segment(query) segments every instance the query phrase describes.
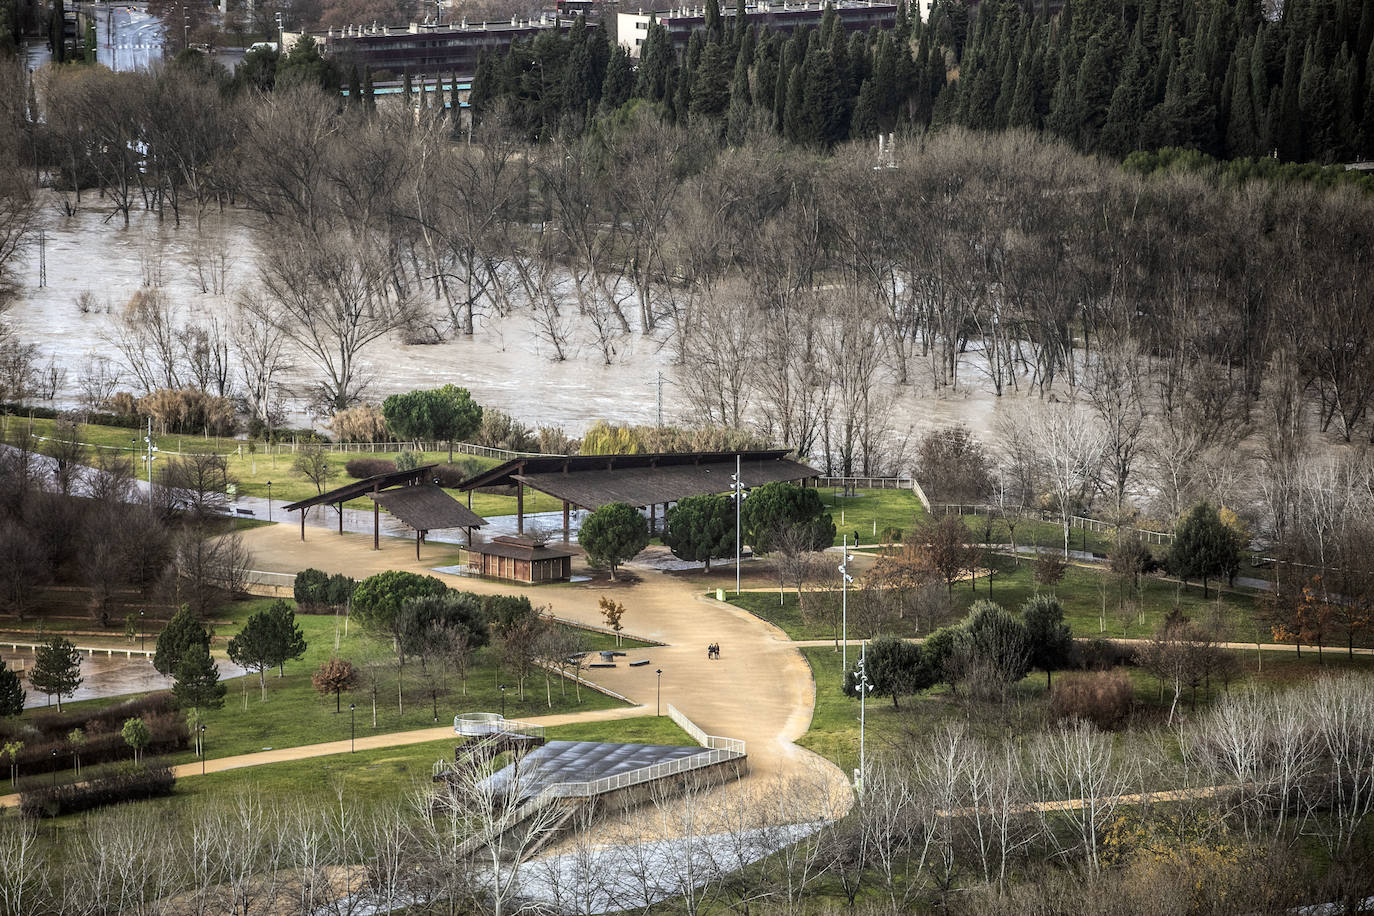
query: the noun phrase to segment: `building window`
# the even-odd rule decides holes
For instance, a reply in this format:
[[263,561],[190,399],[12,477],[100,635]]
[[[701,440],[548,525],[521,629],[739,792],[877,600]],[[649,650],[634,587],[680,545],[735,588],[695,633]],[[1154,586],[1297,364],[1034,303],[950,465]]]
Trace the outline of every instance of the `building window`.
[[635,28],[639,30],[647,30],[648,24],[647,22],[636,22]]

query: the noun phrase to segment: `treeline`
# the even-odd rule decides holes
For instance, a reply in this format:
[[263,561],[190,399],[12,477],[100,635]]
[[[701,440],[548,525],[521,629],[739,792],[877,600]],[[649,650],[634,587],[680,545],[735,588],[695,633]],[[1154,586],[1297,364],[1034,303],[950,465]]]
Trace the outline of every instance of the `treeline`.
[[579,22],[566,36],[546,34],[480,61],[470,101],[479,113],[498,99],[508,104],[530,137],[544,139],[587,130],[598,111],[612,112],[633,97],[653,102],[673,124],[707,118],[735,144],[756,124],[766,124],[792,142],[830,147],[845,140],[950,125],[986,130],[1014,128],[1048,131],[1083,150],[1123,157],[1134,151],[1180,146],[1227,159],[1276,155],[1286,161],[1344,162],[1374,153],[1374,9],[1358,0],[1289,0],[1276,20],[1265,18],[1260,0],[1069,0],[1056,13],[1034,0],[988,0],[980,5],[940,0],[925,22],[901,9],[895,29],[848,33],[832,9],[817,29],[785,34],[744,24],[743,5],[727,26],[716,0],[706,0],[705,25],[681,52],[673,48],[662,25],[650,24],[636,71],[623,47]]

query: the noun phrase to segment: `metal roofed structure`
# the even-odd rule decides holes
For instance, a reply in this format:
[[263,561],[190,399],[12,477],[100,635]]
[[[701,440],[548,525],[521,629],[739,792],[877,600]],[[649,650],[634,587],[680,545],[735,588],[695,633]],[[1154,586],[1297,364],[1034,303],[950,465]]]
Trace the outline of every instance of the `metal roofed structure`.
[[335,506],[339,519],[339,533],[343,534],[343,504],[349,500],[366,496],[373,500],[374,550],[380,547],[380,507],[386,507],[389,512],[416,531],[417,559],[424,532],[448,528],[466,528],[471,542],[471,528],[484,526],[486,521],[455,500],[436,485],[428,482],[436,465],[432,464],[408,470],[391,472],[363,479],[284,506],[285,511],[301,511],[301,540],[305,540],[305,511],[314,506],[329,505]]
[[651,523],[658,504],[666,505],[686,497],[730,491],[737,458],[744,487],[754,487],[773,482],[802,482],[819,477],[821,472],[786,457],[786,449],[737,452],[678,453],[528,457],[518,457],[461,482],[458,489],[469,492],[482,487],[516,486],[517,493],[517,527],[523,533],[525,486],[563,501],[563,539],[568,540],[570,508],[593,510],[619,501],[650,510]]

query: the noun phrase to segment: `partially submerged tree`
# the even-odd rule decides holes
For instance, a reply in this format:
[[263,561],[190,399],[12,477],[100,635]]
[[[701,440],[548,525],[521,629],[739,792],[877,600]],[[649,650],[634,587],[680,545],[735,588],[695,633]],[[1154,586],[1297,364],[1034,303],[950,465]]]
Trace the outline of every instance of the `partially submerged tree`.
[[72,697],[82,682],[80,674],[81,660],[79,652],[71,641],[63,637],[54,636],[45,644],[37,647],[34,664],[28,675],[31,685],[38,691],[47,695],[50,703],[53,696],[57,698],[59,713],[62,710],[62,697]]

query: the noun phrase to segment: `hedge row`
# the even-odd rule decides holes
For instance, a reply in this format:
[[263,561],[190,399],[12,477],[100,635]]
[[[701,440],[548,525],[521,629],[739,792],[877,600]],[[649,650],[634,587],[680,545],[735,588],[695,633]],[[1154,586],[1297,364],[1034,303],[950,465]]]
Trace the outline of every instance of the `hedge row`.
[[175,779],[170,768],[161,764],[138,766],[123,766],[80,783],[69,784],[32,789],[22,792],[20,798],[21,815],[28,818],[55,817],[89,810],[117,803],[162,797],[173,794]]
[[64,739],[75,727],[87,731],[104,729],[117,731],[128,718],[148,718],[176,711],[177,707],[171,691],[158,691],[95,709],[66,710],[60,713],[53,711],[38,712],[26,720],[0,719],[0,740]]

